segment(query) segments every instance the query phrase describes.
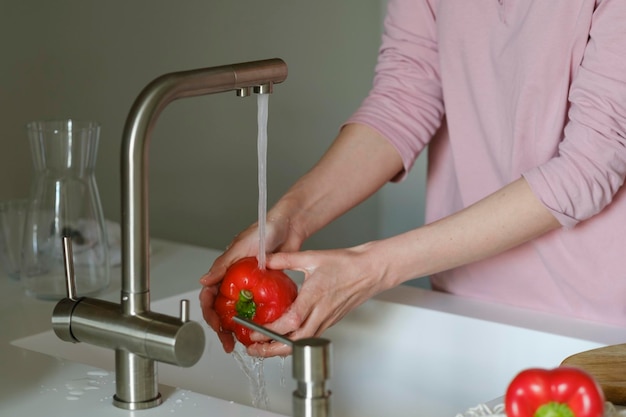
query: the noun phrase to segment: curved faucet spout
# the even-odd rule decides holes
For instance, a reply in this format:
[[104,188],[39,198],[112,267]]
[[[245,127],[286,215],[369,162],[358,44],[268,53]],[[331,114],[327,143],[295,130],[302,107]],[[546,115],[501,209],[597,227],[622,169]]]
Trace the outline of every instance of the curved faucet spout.
[[172,73],[161,76],[146,86],[136,100],[129,114],[124,131],[122,154],[122,255],[122,300],[128,314],[135,314],[144,311],[150,300],[146,298],[149,285],[149,241],[148,200],[148,151],[152,129],[162,110],[171,102],[180,98],[198,96],[275,84],[283,82],[287,76],[287,66],[280,58]]

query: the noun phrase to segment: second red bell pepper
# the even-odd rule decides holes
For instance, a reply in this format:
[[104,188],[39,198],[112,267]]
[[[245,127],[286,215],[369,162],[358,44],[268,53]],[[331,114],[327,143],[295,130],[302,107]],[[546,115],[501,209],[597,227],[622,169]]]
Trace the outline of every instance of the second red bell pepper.
[[509,385],[505,398],[505,405],[507,417],[603,417],[604,411],[604,396],[602,390],[592,376],[581,369],[570,367],[561,367],[553,369],[527,369],[518,374]]

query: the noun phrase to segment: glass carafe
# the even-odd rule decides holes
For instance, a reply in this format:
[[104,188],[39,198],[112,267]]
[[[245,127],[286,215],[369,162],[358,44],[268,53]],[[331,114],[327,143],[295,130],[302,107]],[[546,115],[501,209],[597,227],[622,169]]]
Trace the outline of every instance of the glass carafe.
[[28,294],[42,299],[59,299],[66,296],[62,236],[71,236],[72,242],[77,294],[86,295],[97,293],[109,285],[109,255],[106,229],[95,177],[95,168],[100,129],[98,123],[86,121],[62,120],[58,121],[37,121],[27,124],[27,132],[31,148],[34,171],[34,175],[23,240],[21,279]]

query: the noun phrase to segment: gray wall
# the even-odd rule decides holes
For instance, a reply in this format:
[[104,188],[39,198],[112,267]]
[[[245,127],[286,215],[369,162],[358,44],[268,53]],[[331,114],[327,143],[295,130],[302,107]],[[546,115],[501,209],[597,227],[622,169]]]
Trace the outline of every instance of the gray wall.
[[[31,177],[30,151],[22,128],[28,120],[61,118],[94,119],[103,125],[96,173],[106,218],[120,220],[119,155],[122,129],[130,106],[142,87],[162,73],[281,56],[289,66],[289,78],[270,96],[268,182],[270,205],[321,156],[342,123],[359,104],[369,90],[380,37],[383,6],[379,0],[321,0],[308,2],[293,0],[166,0],[100,1],[68,0],[49,1],[1,1],[0,6],[0,199],[27,196]],[[256,98],[240,99],[230,93],[175,102],[165,110],[154,132],[150,153],[151,235],[217,248],[224,247],[237,232],[255,220],[257,200],[256,169]],[[402,185],[391,185],[311,239],[307,247],[334,247],[351,245],[408,229],[422,223],[422,166]]]

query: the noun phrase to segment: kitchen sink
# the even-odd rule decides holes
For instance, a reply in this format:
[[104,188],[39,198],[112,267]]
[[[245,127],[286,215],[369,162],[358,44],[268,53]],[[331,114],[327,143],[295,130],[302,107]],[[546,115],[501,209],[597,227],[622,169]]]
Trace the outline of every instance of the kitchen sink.
[[[329,385],[332,392],[332,406],[335,416],[379,417],[383,415],[416,415],[450,417],[478,403],[501,396],[509,382],[520,370],[531,366],[554,367],[570,354],[602,346],[595,342],[533,329],[456,312],[445,311],[428,301],[435,296],[431,291],[408,287],[399,287],[360,306],[323,335],[333,344],[333,372]],[[232,355],[224,353],[216,336],[202,321],[197,290],[153,302],[153,311],[177,316],[181,297],[191,300],[191,318],[203,324],[207,338],[204,354],[199,362],[191,368],[181,368],[159,363],[159,382],[163,384],[251,406],[253,398],[250,382]],[[72,344],[60,341],[51,330],[14,341],[14,345],[53,356],[94,366],[110,371],[114,370],[114,355],[112,351],[87,344]],[[291,375],[291,359],[287,358],[263,359],[263,378],[270,410],[280,414],[291,415],[291,394],[295,387]],[[440,294],[437,298],[454,302],[455,297]]]

